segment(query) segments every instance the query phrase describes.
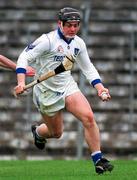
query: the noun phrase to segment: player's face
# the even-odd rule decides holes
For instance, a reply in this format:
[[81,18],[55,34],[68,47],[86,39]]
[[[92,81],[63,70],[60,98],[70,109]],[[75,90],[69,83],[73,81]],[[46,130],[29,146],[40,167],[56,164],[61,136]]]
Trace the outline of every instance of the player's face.
[[75,36],[78,32],[80,28],[80,23],[77,21],[72,21],[68,22],[65,22],[64,26],[63,24],[62,27],[61,26],[63,33],[66,38],[70,37],[71,38]]

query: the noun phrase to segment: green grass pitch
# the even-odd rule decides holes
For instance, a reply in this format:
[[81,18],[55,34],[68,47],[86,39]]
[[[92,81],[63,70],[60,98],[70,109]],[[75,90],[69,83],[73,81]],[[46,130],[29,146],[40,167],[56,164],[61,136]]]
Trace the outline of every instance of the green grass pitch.
[[113,171],[110,174],[109,172],[102,175],[98,175],[95,173],[93,164],[89,161],[85,160],[77,161],[54,160],[34,161],[26,161],[22,160],[24,161],[0,161],[0,180],[132,180],[137,178],[137,161],[122,160],[118,160],[112,161],[115,167]]

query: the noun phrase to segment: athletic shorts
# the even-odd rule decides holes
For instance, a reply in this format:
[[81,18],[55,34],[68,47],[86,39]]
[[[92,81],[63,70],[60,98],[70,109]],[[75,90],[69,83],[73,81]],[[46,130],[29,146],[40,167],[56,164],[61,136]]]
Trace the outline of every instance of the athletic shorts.
[[33,92],[33,101],[35,105],[42,114],[45,114],[49,116],[54,116],[56,113],[57,112],[65,107],[65,97],[66,97],[76,92],[80,91],[76,82],[74,80],[71,84],[67,86],[64,92],[61,92],[53,91],[49,89],[47,89],[43,92],[36,86],[34,87]]

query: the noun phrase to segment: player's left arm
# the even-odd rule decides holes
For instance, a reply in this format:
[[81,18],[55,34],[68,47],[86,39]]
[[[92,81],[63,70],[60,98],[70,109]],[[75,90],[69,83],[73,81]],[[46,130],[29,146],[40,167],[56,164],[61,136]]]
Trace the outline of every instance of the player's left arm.
[[108,101],[111,97],[108,89],[104,87],[103,82],[102,84],[101,78],[97,70],[91,61],[88,54],[87,49],[85,44],[83,43],[82,45],[81,52],[79,53],[77,62],[81,70],[89,82],[97,91],[98,95],[101,99],[101,100],[106,101]]

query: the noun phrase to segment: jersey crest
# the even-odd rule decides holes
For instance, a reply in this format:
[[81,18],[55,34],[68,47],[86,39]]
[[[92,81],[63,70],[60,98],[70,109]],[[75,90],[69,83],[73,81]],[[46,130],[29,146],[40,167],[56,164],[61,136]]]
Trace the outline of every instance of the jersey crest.
[[77,56],[79,52],[79,49],[78,48],[74,48],[74,56]]
[[60,45],[59,45],[57,49],[59,51],[57,52],[63,53],[64,51],[63,47]]

